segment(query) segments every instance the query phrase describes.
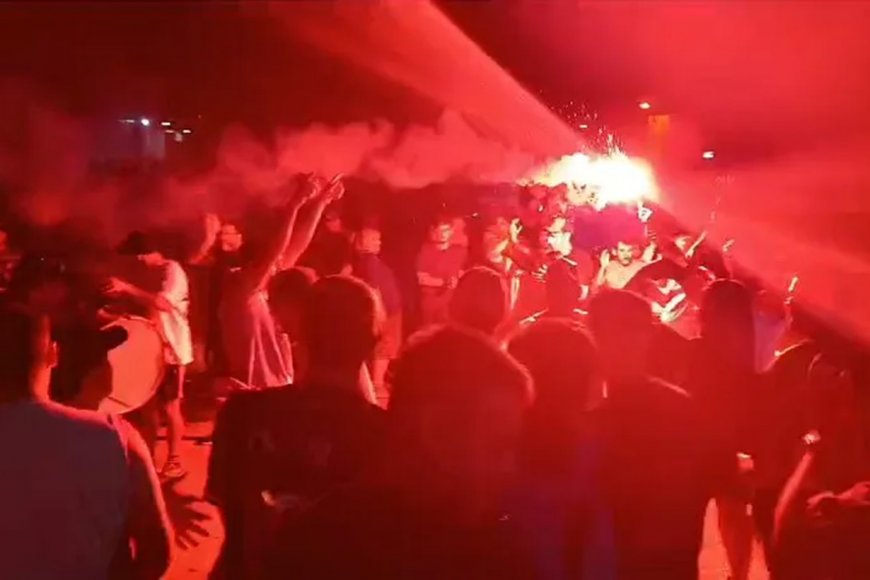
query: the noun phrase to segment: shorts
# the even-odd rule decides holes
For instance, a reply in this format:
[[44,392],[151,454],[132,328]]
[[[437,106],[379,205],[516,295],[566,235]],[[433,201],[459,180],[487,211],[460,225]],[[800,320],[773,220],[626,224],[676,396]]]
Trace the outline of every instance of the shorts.
[[183,397],[184,366],[178,365],[167,365],[165,369],[163,377],[157,391],[156,396],[159,402],[166,403],[170,403]]

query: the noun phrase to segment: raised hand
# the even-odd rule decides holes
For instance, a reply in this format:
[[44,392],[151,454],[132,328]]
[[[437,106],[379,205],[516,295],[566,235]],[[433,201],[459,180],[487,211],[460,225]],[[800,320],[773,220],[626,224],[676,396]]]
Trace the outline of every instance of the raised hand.
[[325,180],[313,174],[309,174],[301,183],[297,183],[297,187],[288,187],[289,191],[287,204],[289,209],[293,211],[297,210],[303,205],[309,201],[318,197],[322,194]]
[[600,256],[600,265],[602,269],[607,267],[609,265],[611,258],[611,253],[609,249],[608,250],[604,250]]
[[206,213],[203,221],[203,225],[205,229],[205,236],[209,239],[213,240],[217,238],[221,230],[221,221],[217,214],[211,213]]
[[326,203],[332,203],[341,199],[346,191],[342,180],[342,176],[340,173],[328,183],[323,194]]

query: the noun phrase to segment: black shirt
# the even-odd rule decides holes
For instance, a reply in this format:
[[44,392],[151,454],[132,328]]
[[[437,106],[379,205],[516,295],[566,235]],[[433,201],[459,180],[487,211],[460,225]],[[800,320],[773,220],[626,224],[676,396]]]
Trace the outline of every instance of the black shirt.
[[383,411],[352,392],[324,385],[302,385],[236,393],[230,398],[219,413],[215,426],[213,450],[210,459],[206,492],[209,500],[218,505],[224,518],[226,536],[217,568],[230,578],[250,578],[258,576],[264,548],[269,544],[276,525],[297,511],[303,510],[336,487],[351,480],[379,453],[382,429]]
[[303,516],[281,531],[266,569],[268,578],[302,580],[503,580],[527,578],[527,568],[519,560],[513,542],[509,519],[496,519],[470,528],[445,522],[438,514],[426,513],[403,501],[399,491],[385,487],[357,485],[344,488],[325,498]]
[[676,580],[698,578],[697,561],[701,546],[706,507],[721,485],[725,485],[737,461],[716,445],[706,427],[699,406],[685,391],[657,379],[645,378],[625,384],[610,384],[611,396],[598,411],[597,423],[602,444],[603,490],[613,515],[619,577]]

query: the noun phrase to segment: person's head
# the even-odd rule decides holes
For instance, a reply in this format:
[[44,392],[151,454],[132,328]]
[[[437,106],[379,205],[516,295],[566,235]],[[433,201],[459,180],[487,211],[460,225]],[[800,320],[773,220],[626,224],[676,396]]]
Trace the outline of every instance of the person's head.
[[112,391],[113,370],[108,357],[110,351],[124,343],[128,337],[127,330],[117,326],[101,329],[89,324],[81,322],[60,330],[57,337],[58,359],[51,376],[51,390],[53,398],[80,408],[96,410],[100,404]]
[[647,359],[654,331],[654,322],[650,305],[637,295],[621,290],[607,290],[599,293],[591,300],[589,312],[589,324],[598,346],[604,371],[608,378],[614,379],[638,377],[645,374]]
[[483,252],[486,257],[490,257],[494,254],[500,254],[504,244],[509,239],[510,231],[510,223],[503,217],[498,217],[493,219],[485,225],[482,235],[482,246]]
[[0,310],[0,402],[5,402],[28,399],[35,396],[35,391],[46,391],[51,370],[57,359],[56,349],[51,337],[50,323],[47,316],[32,314],[23,308],[7,305]]
[[388,413],[388,453],[386,469],[393,469],[399,479],[411,482],[412,492],[440,504],[455,517],[474,519],[493,507],[506,487],[515,468],[516,449],[524,415],[532,399],[531,382],[525,372],[512,358],[483,336],[454,327],[443,327],[414,337],[397,363]]
[[739,370],[755,369],[755,341],[753,299],[749,290],[739,282],[732,280],[716,280],[706,290],[702,298],[700,317],[700,326],[701,338],[708,352],[727,366]]
[[502,277],[496,272],[489,268],[483,267],[474,267],[465,272],[460,278],[450,300],[448,311],[448,317],[451,323],[476,330],[488,334],[492,335],[506,317],[508,306],[507,291]]
[[819,423],[835,424],[840,423],[847,423],[856,416],[856,410],[860,407],[856,399],[855,387],[850,373],[825,354],[821,353],[814,357],[807,371],[808,407],[816,427],[820,427]]
[[165,260],[152,238],[141,232],[136,231],[128,235],[120,245],[118,250],[122,255],[135,256],[137,260],[150,267],[160,266]]
[[382,313],[377,297],[372,289],[362,281],[348,276],[330,276],[319,280],[311,287],[305,309],[302,314],[302,336],[308,352],[308,363],[312,372],[325,372],[359,373],[362,363],[371,356],[379,335]]
[[234,223],[224,222],[221,225],[218,235],[218,247],[222,253],[233,253],[237,252],[241,249],[244,242],[244,237],[238,226]]
[[13,269],[10,278],[7,290],[7,296],[14,302],[26,305],[31,311],[49,315],[53,318],[62,315],[68,304],[70,295],[71,277],[63,260],[55,257],[31,254],[21,258]]
[[624,241],[618,241],[615,250],[615,256],[617,260],[621,265],[626,266],[630,265],[634,261],[637,251],[637,245]]
[[430,227],[429,234],[430,242],[439,246],[445,246],[450,244],[454,235],[454,227],[452,223],[449,219],[443,218],[438,220]]
[[570,264],[562,260],[557,260],[547,269],[546,284],[546,291],[547,309],[551,314],[564,315],[571,315],[576,307],[580,294],[580,284]]
[[359,231],[355,237],[355,247],[357,252],[361,254],[372,254],[376,255],[380,254],[382,242],[381,237],[381,233],[378,228],[371,226],[366,226]]
[[298,342],[302,338],[301,320],[311,289],[316,281],[316,274],[310,269],[299,267],[281,271],[271,278],[268,288],[269,303],[270,309],[275,319],[293,343]]
[[601,380],[597,353],[591,337],[583,330],[566,320],[544,319],[532,324],[510,340],[508,350],[530,373],[535,385],[535,401],[527,427],[530,449],[526,450],[534,455],[531,459],[540,465],[547,464],[551,465],[573,453],[579,428],[582,424],[581,416],[601,393]]
[[353,243],[348,236],[342,233],[330,233],[322,237],[322,242],[317,248],[318,253],[315,259],[318,266],[317,271],[318,275],[322,277],[338,275],[349,275],[352,270],[352,266],[354,251]]
[[323,227],[325,231],[336,234],[343,233],[344,231],[344,224],[339,206],[335,205],[330,205],[325,211],[322,220]]

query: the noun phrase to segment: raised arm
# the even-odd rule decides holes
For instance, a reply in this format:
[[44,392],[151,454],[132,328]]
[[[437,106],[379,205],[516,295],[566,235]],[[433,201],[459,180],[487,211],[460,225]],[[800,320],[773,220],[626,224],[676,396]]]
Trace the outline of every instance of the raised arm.
[[216,243],[221,226],[219,218],[214,214],[208,213],[204,219],[204,228],[205,234],[200,245],[189,258],[188,263],[192,265],[203,265],[208,261],[212,249]]
[[318,225],[327,206],[341,198],[344,193],[344,187],[341,181],[333,180],[326,188],[322,194],[315,197],[294,227],[290,238],[282,257],[282,264],[284,268],[294,267],[299,259],[309,246],[315,234]]

